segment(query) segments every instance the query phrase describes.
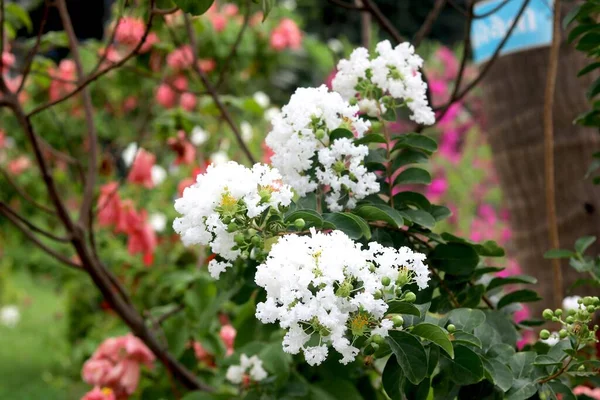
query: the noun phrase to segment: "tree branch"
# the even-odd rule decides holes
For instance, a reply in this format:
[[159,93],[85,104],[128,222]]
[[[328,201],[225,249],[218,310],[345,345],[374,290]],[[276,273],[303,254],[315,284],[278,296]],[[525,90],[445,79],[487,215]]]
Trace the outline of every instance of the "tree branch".
[[26,193],[12,178],[8,172],[4,169],[0,167],[0,171],[11,186],[14,188],[18,195],[31,204],[35,207],[39,209],[52,216],[56,216],[56,212],[49,207],[38,202]]
[[21,223],[27,226],[31,230],[35,232],[39,233],[45,236],[50,239],[54,240],[58,242],[66,243],[70,241],[70,237],[63,237],[57,236],[41,228],[30,222],[20,215],[14,210],[5,203],[0,200],[0,206],[4,211],[5,213],[9,213],[16,219]]
[[245,8],[244,19],[241,27],[236,38],[226,59],[221,69],[215,88],[217,91],[223,83],[225,79],[226,74],[237,52],[237,48],[241,42],[243,35],[249,24],[250,16],[251,13],[250,0],[245,0]]
[[436,0],[436,1],[432,9],[428,14],[423,24],[417,32],[414,37],[412,42],[415,47],[418,47],[422,41],[430,32],[435,22],[438,18],[445,5],[447,0]]

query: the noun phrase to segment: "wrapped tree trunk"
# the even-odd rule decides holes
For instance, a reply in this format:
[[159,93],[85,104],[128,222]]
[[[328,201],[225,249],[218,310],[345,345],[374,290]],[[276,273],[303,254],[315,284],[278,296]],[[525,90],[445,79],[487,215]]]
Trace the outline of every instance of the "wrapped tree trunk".
[[[506,202],[510,212],[514,243],[517,257],[525,273],[535,276],[539,282],[536,289],[549,305],[553,297],[552,270],[550,261],[543,258],[543,253],[550,249],[545,203],[543,115],[544,93],[549,48],[545,47],[507,55],[499,58],[492,67],[481,86],[488,120],[487,133]],[[564,42],[561,46],[554,108],[555,168],[557,214],[561,248],[572,249],[576,238],[587,235],[600,236],[600,187],[583,178],[595,152],[600,150],[600,137],[597,130],[574,125],[572,120],[590,107],[585,92],[593,80],[593,76],[577,77],[577,72],[590,61]],[[583,277],[563,262],[564,290],[568,295],[571,286],[577,279]],[[589,288],[578,288],[575,292],[593,294]],[[596,253],[600,252],[600,246],[595,245],[589,251]],[[532,311],[538,313],[542,304],[535,304]]]

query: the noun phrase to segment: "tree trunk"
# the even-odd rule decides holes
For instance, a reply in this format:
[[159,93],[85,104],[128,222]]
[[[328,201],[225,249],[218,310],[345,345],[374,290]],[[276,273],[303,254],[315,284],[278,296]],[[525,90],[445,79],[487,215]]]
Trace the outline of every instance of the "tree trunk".
[[[501,57],[497,60],[482,83],[483,95],[488,125],[486,130],[505,200],[510,213],[516,257],[525,273],[535,276],[539,282],[536,289],[545,300],[532,305],[533,317],[538,317],[542,307],[553,305],[553,275],[550,261],[543,258],[543,253],[550,249],[545,203],[543,115],[544,91],[549,51],[548,47],[511,54]],[[590,61],[564,42],[561,47],[554,107],[555,169],[557,213],[561,248],[572,249],[576,238],[588,235],[600,236],[600,188],[584,177],[594,152],[600,150],[600,137],[597,130],[574,125],[573,120],[581,113],[591,108],[584,93],[593,80],[592,76],[577,78],[577,72]],[[572,284],[582,276],[563,262],[564,292],[570,293]],[[574,293],[593,294],[593,288],[575,288]],[[600,247],[597,243],[589,251],[595,254],[600,253]]]

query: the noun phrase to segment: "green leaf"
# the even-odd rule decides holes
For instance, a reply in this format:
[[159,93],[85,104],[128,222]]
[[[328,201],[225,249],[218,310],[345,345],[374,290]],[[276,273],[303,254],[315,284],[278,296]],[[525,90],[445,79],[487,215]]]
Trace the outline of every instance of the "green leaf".
[[385,149],[381,148],[376,148],[378,149],[370,149],[368,154],[365,158],[364,162],[366,166],[370,165],[371,164],[382,164],[386,162],[387,162]]
[[517,379],[513,381],[513,385],[510,390],[506,393],[505,400],[524,400],[528,399],[533,396],[537,392],[537,388],[535,383],[530,380],[526,379]]
[[455,355],[450,372],[451,379],[456,383],[460,385],[467,385],[476,383],[484,378],[484,367],[481,358],[473,350],[461,345],[457,345],[455,348]]
[[592,245],[596,240],[596,236],[586,236],[579,238],[575,243],[575,250],[580,254],[584,254],[588,247]]
[[595,62],[588,65],[580,70],[577,75],[579,77],[583,76],[594,70],[598,68],[600,68],[600,62]]
[[358,391],[355,385],[351,382],[347,380],[341,379],[329,379],[319,383],[316,385],[326,392],[330,394],[332,399],[359,400],[363,400],[363,398]]
[[454,275],[470,275],[479,263],[479,256],[472,246],[460,243],[450,243],[437,245],[429,255],[428,258],[432,266],[437,269]]
[[367,223],[361,217],[348,213],[341,213],[338,212],[334,213],[323,214],[324,220],[332,224],[338,229],[344,232],[352,239],[357,240],[364,236],[367,240],[370,239],[371,235],[370,229]]
[[276,0],[261,0],[261,6],[263,14],[263,17],[262,22],[264,22],[271,11],[274,5]]
[[402,386],[403,376],[402,371],[398,362],[395,355],[389,356],[389,358],[383,370],[382,375],[382,384],[385,391],[388,396],[393,400],[402,400]]
[[201,15],[205,13],[213,4],[214,0],[173,0],[175,4],[185,12],[194,15]]
[[[594,98],[594,97],[600,93],[600,78],[597,78],[590,86],[586,92],[586,96],[590,99]],[[600,43],[600,34],[598,34],[596,40],[598,40],[597,44],[598,43]]]
[[471,332],[486,321],[486,316],[481,310],[464,308],[460,308],[451,311],[448,315],[449,321],[455,325],[457,329],[467,332]]
[[534,362],[534,366],[551,366],[562,365],[562,361],[558,360],[556,360],[553,358],[547,355],[538,355],[537,357],[536,355]]
[[398,363],[407,379],[412,383],[416,385],[420,383],[425,377],[427,373],[427,358],[425,350],[419,340],[414,336],[408,333],[401,331],[390,331],[387,341],[396,357]]
[[534,363],[536,357],[536,353],[532,351],[525,351],[516,353],[512,356],[509,362],[509,366],[512,372],[515,379],[519,379],[521,378],[525,379],[530,378],[532,372],[534,367],[533,363]]
[[600,28],[595,24],[582,24],[575,27],[570,31],[568,35],[567,40],[569,43],[573,42],[576,38],[586,32]]
[[398,211],[386,205],[376,204],[370,204],[366,205],[360,206],[353,212],[369,221],[383,221],[389,224],[394,227],[399,228],[403,226],[404,222],[402,217]]
[[454,358],[454,349],[446,331],[440,327],[436,325],[429,323],[422,323],[413,327],[411,333],[422,338],[430,341],[434,343],[440,347],[452,358]]
[[433,229],[435,225],[435,219],[427,212],[422,210],[404,209],[406,210],[399,211],[400,215],[406,220],[413,223],[417,224],[425,228],[429,229]]
[[543,393],[549,394],[552,399],[571,400],[576,400],[576,396],[573,393],[570,388],[560,381],[554,380],[549,382],[542,385],[540,392]]
[[185,394],[180,400],[226,400],[231,398],[231,395],[224,394],[208,393],[204,391],[197,391],[191,392]]
[[364,134],[363,138],[357,139],[353,143],[357,145],[375,143],[386,143],[385,139],[382,135],[374,133]]
[[522,289],[510,293],[506,295],[501,298],[497,305],[498,309],[500,309],[510,304],[515,303],[535,302],[536,301],[541,300],[537,292],[529,289]]
[[353,134],[350,130],[342,128],[337,128],[330,132],[329,136],[330,142],[331,143],[332,143],[336,140],[342,138],[354,139],[354,135]]
[[563,249],[553,249],[544,253],[544,258],[548,259],[563,258],[569,258],[574,256],[576,254],[572,251]]
[[432,205],[430,209],[431,214],[435,219],[438,222],[450,217],[452,215],[452,211],[447,207],[438,205]]
[[393,171],[395,171],[404,166],[412,164],[420,164],[428,162],[428,156],[420,151],[411,149],[404,149],[395,155],[393,159],[391,167]]
[[600,33],[592,32],[588,32],[582,36],[577,45],[576,44],[576,49],[583,52],[587,52],[591,51],[596,50],[600,42]]
[[395,300],[388,303],[388,310],[386,311],[386,315],[391,314],[398,314],[413,315],[421,318],[421,314],[418,308],[414,305],[406,302]]
[[431,176],[428,171],[420,168],[412,167],[403,171],[398,175],[394,181],[394,186],[398,185],[413,184],[424,184],[426,185],[431,183]]
[[572,8],[563,19],[562,25],[564,30],[566,30],[569,25],[576,19],[581,9],[581,5],[578,5]]
[[457,331],[452,334],[453,338],[452,341],[456,343],[471,345],[481,349],[482,348],[482,344],[481,340],[474,335],[463,331]]
[[511,388],[513,381],[513,376],[511,371],[506,365],[495,359],[491,359],[483,358],[483,363],[488,379],[501,389],[503,392],[507,392]]
[[488,292],[496,288],[504,285],[515,284],[533,284],[537,283],[537,279],[531,276],[527,275],[513,275],[505,278],[499,277],[493,278],[488,285],[487,290]]
[[323,219],[320,214],[312,210],[306,209],[304,210],[297,210],[290,213],[285,217],[285,222],[292,223],[298,218],[304,219],[307,224],[311,226],[320,227],[323,225]]
[[436,141],[429,137],[416,133],[408,133],[393,137],[397,140],[392,150],[396,150],[404,148],[411,148],[420,150],[424,151],[428,153],[432,153],[436,151],[438,147]]
[[13,3],[9,3],[5,5],[5,12],[10,15],[14,16],[24,25],[28,32],[33,32],[33,25],[28,12],[23,8],[17,4]]
[[503,248],[499,246],[496,242],[491,240],[488,240],[481,244],[475,244],[474,247],[477,252],[480,256],[487,257],[505,257],[505,252]]
[[420,193],[409,191],[404,191],[399,193],[394,196],[394,201],[396,206],[404,205],[405,206],[413,206],[418,208],[422,210],[429,211],[431,207],[430,203],[426,197]]
[[175,357],[179,357],[183,353],[188,342],[190,333],[188,327],[185,315],[181,313],[168,318],[162,325],[167,340],[169,349]]

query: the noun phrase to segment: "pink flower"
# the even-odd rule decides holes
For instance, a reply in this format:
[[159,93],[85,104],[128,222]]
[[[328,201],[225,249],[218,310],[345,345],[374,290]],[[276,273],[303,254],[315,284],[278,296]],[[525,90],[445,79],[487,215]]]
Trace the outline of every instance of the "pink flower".
[[177,154],[177,158],[175,160],[175,165],[190,165],[194,163],[196,156],[196,149],[192,143],[187,140],[185,132],[183,130],[179,130],[176,137],[172,137],[167,140],[167,145]]
[[195,109],[197,102],[196,97],[193,93],[186,92],[181,95],[180,100],[180,105],[183,109],[187,111],[191,111]]
[[198,66],[202,71],[207,73],[213,71],[216,67],[216,62],[212,59],[201,59],[199,60],[198,61]]
[[435,178],[427,188],[426,193],[426,197],[428,197],[431,201],[436,202],[445,194],[448,188],[448,183],[446,177],[439,177]]
[[76,77],[76,67],[74,62],[69,59],[65,59],[60,62],[58,69],[48,72],[53,79],[49,87],[49,96],[51,101],[57,100],[75,89],[76,85],[75,81]]
[[2,130],[0,130],[0,149],[4,148],[6,145],[6,135],[4,131]]
[[138,101],[136,97],[134,96],[129,96],[124,100],[123,105],[123,109],[126,113],[132,111],[137,107]]
[[213,26],[213,29],[217,32],[221,32],[225,29],[227,24],[227,20],[225,16],[219,13],[213,13],[209,14],[207,13],[209,20]]
[[172,68],[176,70],[183,70],[187,69],[192,66],[193,60],[193,53],[192,49],[190,45],[185,45],[171,52],[167,57],[167,64]]
[[7,167],[9,172],[14,175],[19,175],[29,168],[31,166],[31,162],[28,157],[24,156],[20,156],[15,159],[14,159],[9,162]]
[[229,355],[233,354],[234,350],[234,343],[237,332],[233,326],[229,324],[222,326],[219,335],[227,350],[225,354]]
[[581,385],[576,387],[573,390],[573,394],[578,395],[576,396],[583,395],[584,395],[593,399],[595,399],[600,400],[600,388],[597,388],[593,389],[586,386]]
[[458,73],[459,63],[455,55],[451,50],[446,47],[440,47],[436,52],[435,57],[440,59],[444,65],[443,69],[445,73],[444,75],[446,79],[455,79]]
[[96,386],[93,390],[85,394],[80,400],[117,400],[114,393],[112,389],[106,387],[101,389],[100,387]]
[[92,385],[98,386],[104,384],[106,381],[106,377],[114,365],[107,359],[100,358],[98,359],[91,358],[85,362],[82,371],[82,377],[84,381]]
[[[125,45],[130,48],[136,47],[143,38],[146,27],[143,20],[127,16],[122,18],[121,19],[115,29],[115,38],[118,43]],[[158,42],[158,36],[152,32],[147,35],[145,40],[140,49],[141,54],[142,53],[148,52],[154,44]]]
[[176,101],[176,94],[174,90],[168,85],[163,83],[158,88],[156,94],[156,99],[159,104],[167,109],[171,108],[175,105]]
[[227,3],[222,6],[221,10],[222,14],[228,17],[232,17],[238,14],[239,10],[237,5],[229,3]]
[[12,67],[15,61],[15,56],[11,53],[5,50],[2,54],[2,62],[3,68],[1,72],[4,74],[5,73]]
[[152,226],[147,220],[147,212],[143,210],[139,213],[131,214],[129,218],[127,229],[128,239],[128,250],[131,255],[142,253],[144,264],[149,267],[153,262],[153,254],[154,250],[157,245],[157,241],[156,234]]
[[208,365],[210,366],[214,366],[214,360],[213,355],[208,352],[201,344],[202,343],[198,342],[195,341],[191,343],[194,350],[195,355],[198,361],[203,362]]
[[302,40],[302,34],[296,23],[292,20],[288,18],[283,18],[278,25],[271,33],[270,44],[273,49],[277,51],[280,51],[286,48],[296,49],[300,48]]
[[151,170],[155,163],[155,157],[152,153],[148,152],[143,149],[139,149],[128,176],[128,181],[134,183],[141,184],[148,188],[152,188],[154,185],[152,178]]
[[183,75],[178,75],[173,79],[172,86],[176,88],[177,90],[182,91],[182,92],[187,90],[188,88],[188,82],[187,78]]
[[257,12],[256,12],[250,17],[249,24],[252,28],[253,27],[261,23],[263,23],[262,22],[264,18],[264,13],[263,15],[262,11],[259,11]]

